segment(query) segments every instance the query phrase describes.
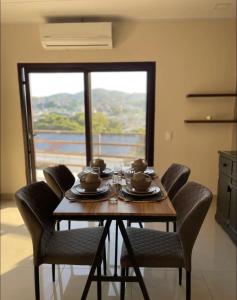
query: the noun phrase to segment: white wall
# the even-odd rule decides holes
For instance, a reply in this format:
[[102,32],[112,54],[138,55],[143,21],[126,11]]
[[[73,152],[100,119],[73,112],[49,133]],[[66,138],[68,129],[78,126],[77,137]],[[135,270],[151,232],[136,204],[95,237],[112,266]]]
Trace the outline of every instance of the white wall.
[[[218,173],[218,150],[231,150],[234,128],[233,124],[184,124],[183,119],[193,117],[204,117],[210,114],[217,117],[234,117],[234,99],[213,99],[191,100],[184,97],[191,92],[211,92],[234,91],[236,79],[235,67],[236,63],[235,22],[230,20],[198,20],[196,21],[154,21],[132,22],[119,22],[114,24],[114,36],[115,46],[114,50],[72,51],[45,51],[40,44],[38,25],[12,25],[2,26],[2,35],[1,52],[2,56],[1,73],[1,123],[1,179],[2,193],[14,193],[17,189],[25,184],[25,170],[23,142],[17,72],[17,63],[52,62],[89,62],[144,61],[156,61],[157,68],[156,87],[155,155],[155,164],[161,174],[173,162],[179,162],[190,166],[192,173],[191,179],[201,182],[216,192]],[[173,131],[173,140],[169,142],[164,140],[165,131]]]

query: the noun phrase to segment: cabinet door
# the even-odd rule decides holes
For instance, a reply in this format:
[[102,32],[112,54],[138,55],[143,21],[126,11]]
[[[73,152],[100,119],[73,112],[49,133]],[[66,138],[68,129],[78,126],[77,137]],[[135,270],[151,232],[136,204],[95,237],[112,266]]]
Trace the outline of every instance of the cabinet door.
[[231,189],[230,206],[230,226],[233,233],[237,234],[237,185],[232,184]]
[[228,158],[224,156],[221,156],[219,162],[219,169],[222,174],[225,173],[227,175],[231,176],[232,168],[232,160],[231,160]]
[[230,195],[230,191],[229,187],[230,181],[230,177],[229,177],[224,174],[220,174],[218,185],[218,189],[217,206],[217,217],[220,222],[224,225],[227,225],[229,221],[229,215]]

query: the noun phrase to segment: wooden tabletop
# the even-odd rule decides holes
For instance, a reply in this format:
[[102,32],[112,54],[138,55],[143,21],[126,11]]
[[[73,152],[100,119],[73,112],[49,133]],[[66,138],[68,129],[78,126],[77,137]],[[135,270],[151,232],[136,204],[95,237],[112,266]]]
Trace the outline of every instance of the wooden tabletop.
[[[109,218],[114,219],[124,219],[128,220],[131,219],[148,220],[148,221],[152,219],[162,221],[171,221],[176,219],[176,213],[174,208],[169,198],[167,196],[164,200],[157,202],[148,202],[144,201],[138,202],[126,202],[122,200],[118,200],[117,204],[114,204],[107,200],[99,202],[87,202],[85,203],[77,201],[78,202],[71,202],[65,196],[53,213],[56,219],[72,219],[76,220],[95,219],[105,219]],[[156,182],[160,184],[159,180],[157,178]]]

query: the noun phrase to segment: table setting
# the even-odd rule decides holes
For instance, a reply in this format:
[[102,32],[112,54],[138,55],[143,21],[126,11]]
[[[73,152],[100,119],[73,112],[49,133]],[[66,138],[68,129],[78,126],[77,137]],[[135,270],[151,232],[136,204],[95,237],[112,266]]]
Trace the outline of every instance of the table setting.
[[119,200],[127,202],[156,201],[161,201],[167,197],[167,195],[158,178],[157,174],[152,167],[149,167],[146,161],[142,159],[135,160],[125,167],[108,168],[104,160],[97,157],[96,159],[92,160],[89,167],[87,165],[78,175],[78,179],[73,187],[65,193],[65,197],[70,201],[74,202],[78,201],[85,202],[98,202],[107,200],[112,204],[116,204]]

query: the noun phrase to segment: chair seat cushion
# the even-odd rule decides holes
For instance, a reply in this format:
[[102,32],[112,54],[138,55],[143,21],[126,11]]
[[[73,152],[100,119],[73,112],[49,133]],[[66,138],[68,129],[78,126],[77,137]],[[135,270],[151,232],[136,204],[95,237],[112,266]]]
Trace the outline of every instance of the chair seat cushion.
[[[181,267],[184,265],[183,260],[183,253],[181,244],[177,233],[169,232],[165,232],[154,230],[149,229],[131,228],[127,228],[127,233],[133,249],[137,262],[140,267]],[[121,257],[121,267],[128,267],[132,266],[131,260],[129,258],[127,250],[125,245],[123,242]]]
[[43,262],[53,264],[71,264],[78,265],[76,264],[85,265],[91,265],[100,241],[104,227],[95,227],[91,228],[87,228],[77,229],[62,231],[54,231],[48,241],[45,251],[45,255],[43,258]]

